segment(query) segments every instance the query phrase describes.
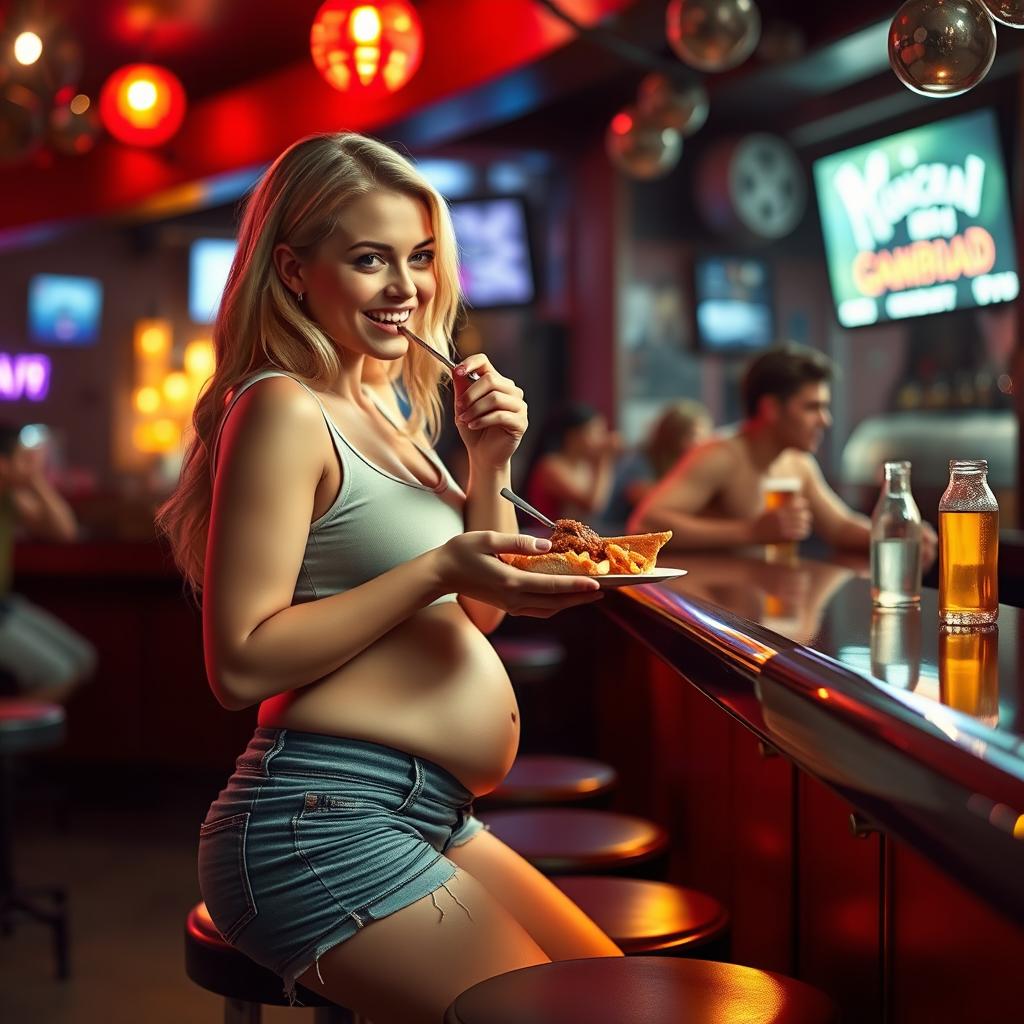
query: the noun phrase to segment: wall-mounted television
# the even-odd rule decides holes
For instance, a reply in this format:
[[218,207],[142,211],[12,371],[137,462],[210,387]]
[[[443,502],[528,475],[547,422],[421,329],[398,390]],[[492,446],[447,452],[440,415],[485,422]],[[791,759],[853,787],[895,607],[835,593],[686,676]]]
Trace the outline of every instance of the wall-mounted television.
[[193,322],[202,324],[214,322],[237,246],[235,239],[213,238],[200,238],[191,243],[189,254],[189,316]]
[[531,304],[535,297],[535,282],[530,248],[525,205],[521,199],[512,197],[452,201],[450,207],[459,251],[460,283],[468,304],[476,309]]
[[102,304],[102,284],[97,278],[46,274],[37,274],[30,279],[28,291],[28,331],[31,338],[38,343],[71,346],[87,345],[95,342],[98,336]]
[[708,352],[748,352],[771,345],[774,340],[774,309],[771,277],[768,265],[760,259],[744,256],[716,255],[696,258],[694,265],[694,305],[698,348]]
[[816,160],[813,170],[837,321],[846,328],[1014,300],[1019,291],[1013,227],[995,115],[988,109],[929,124]]

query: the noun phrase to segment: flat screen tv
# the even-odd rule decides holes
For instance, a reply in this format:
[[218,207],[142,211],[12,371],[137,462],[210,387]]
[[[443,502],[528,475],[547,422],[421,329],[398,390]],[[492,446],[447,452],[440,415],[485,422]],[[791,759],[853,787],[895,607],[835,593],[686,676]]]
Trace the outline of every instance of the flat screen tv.
[[28,293],[28,325],[30,338],[38,343],[69,346],[91,345],[98,337],[102,304],[102,284],[97,278],[46,274],[37,274],[30,279]]
[[813,171],[836,315],[841,326],[852,327],[1014,300],[1019,292],[1013,225],[995,117],[991,110],[981,110],[916,128],[816,160]]
[[191,243],[189,255],[189,316],[193,322],[202,324],[214,322],[237,245],[235,239],[211,238],[200,238]]
[[747,352],[772,345],[774,339],[774,314],[771,279],[768,266],[761,260],[744,256],[710,256],[698,258],[694,266],[694,304],[698,347],[707,352]]
[[525,206],[521,198],[503,198],[451,201],[450,208],[459,250],[460,282],[467,301],[474,308],[528,305],[535,299],[535,283],[530,249]]

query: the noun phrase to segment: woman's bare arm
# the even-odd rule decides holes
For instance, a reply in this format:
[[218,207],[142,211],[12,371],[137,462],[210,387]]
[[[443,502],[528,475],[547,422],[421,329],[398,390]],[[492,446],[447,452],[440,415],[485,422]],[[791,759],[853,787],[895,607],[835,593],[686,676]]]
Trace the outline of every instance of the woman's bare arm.
[[[510,473],[507,467],[503,470],[471,470],[464,516],[466,530],[487,529],[516,534],[519,530],[513,505],[499,494],[502,488],[511,486]],[[461,606],[473,623],[484,633],[491,633],[503,620],[505,612],[493,606],[476,601],[461,594],[458,599]]]
[[242,395],[228,419],[222,438],[214,493],[205,574],[203,612],[206,665],[211,688],[223,706],[237,710],[282,692],[313,683],[345,664],[408,617],[447,592],[457,592],[523,614],[549,615],[563,607],[595,599],[597,584],[585,578],[544,576],[515,570],[491,556],[494,551],[537,552],[535,539],[488,533],[465,534],[344,593],[293,606],[291,602],[306,543],[316,487],[333,453],[317,402],[285,377],[261,381]]

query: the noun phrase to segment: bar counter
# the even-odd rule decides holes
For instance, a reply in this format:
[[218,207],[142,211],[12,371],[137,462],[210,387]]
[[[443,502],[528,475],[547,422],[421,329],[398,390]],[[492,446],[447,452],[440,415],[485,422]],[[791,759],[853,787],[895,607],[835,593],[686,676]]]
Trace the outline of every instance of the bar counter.
[[[632,776],[633,798],[646,794],[646,810],[667,820],[677,855],[672,874],[723,899],[734,913],[734,954],[737,961],[782,970],[821,984],[840,999],[851,1020],[959,1020],[958,1009],[981,1021],[1020,1007],[1007,977],[996,968],[1024,955],[1024,722],[1019,645],[1022,610],[1001,605],[997,630],[939,634],[936,591],[925,587],[919,609],[872,609],[867,559],[853,556],[772,564],[760,550],[734,554],[677,554],[658,563],[687,569],[689,575],[665,584],[626,588],[609,595],[600,607],[636,640],[605,673],[603,753],[625,757],[628,745],[643,747]],[[631,680],[629,702],[616,693],[611,673]],[[615,737],[623,728],[631,731],[629,744]]]
[[1019,924],[1024,924],[1024,720],[1021,706],[1019,645],[1022,610],[1001,605],[997,629],[939,635],[936,591],[924,587],[920,609],[872,609],[866,569],[808,561],[792,565],[772,564],[756,557],[701,555],[674,560],[690,574],[673,584],[626,589],[609,612],[661,657],[687,667],[687,644],[698,644],[736,667],[748,686],[737,686],[737,677],[701,676],[695,684],[772,747],[841,794],[870,822],[910,843],[973,888]]

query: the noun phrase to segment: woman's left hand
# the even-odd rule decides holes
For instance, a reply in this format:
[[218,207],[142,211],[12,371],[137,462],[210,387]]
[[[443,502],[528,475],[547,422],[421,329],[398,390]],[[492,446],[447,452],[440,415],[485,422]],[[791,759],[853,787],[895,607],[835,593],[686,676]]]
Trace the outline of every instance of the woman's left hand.
[[[456,368],[454,375],[456,424],[465,446],[471,463],[486,468],[501,469],[506,466],[519,445],[528,425],[527,407],[522,390],[511,380],[499,374],[484,354],[475,354],[464,359]],[[467,380],[470,373],[479,374],[479,381]]]

